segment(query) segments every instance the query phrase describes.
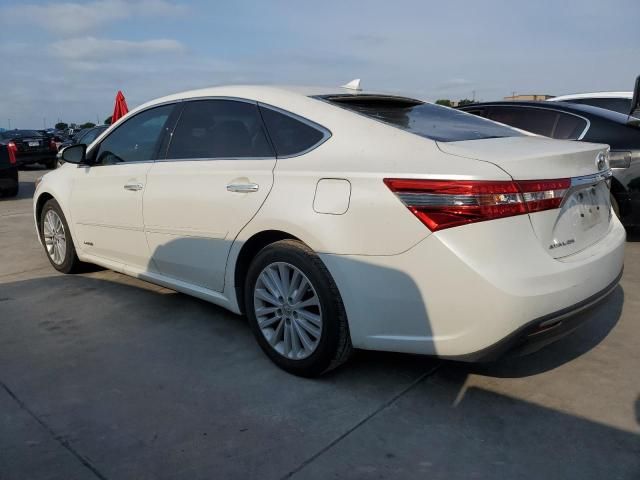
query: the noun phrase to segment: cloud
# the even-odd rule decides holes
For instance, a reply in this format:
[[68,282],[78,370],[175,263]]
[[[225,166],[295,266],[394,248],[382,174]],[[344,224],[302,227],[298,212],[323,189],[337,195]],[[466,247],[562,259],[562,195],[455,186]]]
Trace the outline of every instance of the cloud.
[[164,0],[139,0],[135,1],[117,0],[97,0],[84,3],[64,2],[54,2],[43,4],[21,4],[0,9],[0,16],[6,19],[20,18],[21,23],[37,25],[56,34],[63,36],[71,36],[93,31],[99,27],[116,21],[123,20],[137,16],[168,16],[181,14],[186,11],[186,7],[174,4]]
[[178,41],[171,39],[156,39],[140,41],[117,40],[111,39],[100,39],[93,37],[84,37],[57,41],[50,45],[50,50],[53,55],[65,60],[76,61],[106,61],[116,58],[165,53],[180,53],[185,51],[185,47]]

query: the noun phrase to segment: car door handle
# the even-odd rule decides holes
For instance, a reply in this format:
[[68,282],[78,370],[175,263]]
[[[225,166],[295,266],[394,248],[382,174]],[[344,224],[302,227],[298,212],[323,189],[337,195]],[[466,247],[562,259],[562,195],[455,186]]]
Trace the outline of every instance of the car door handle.
[[133,191],[138,191],[142,189],[143,188],[143,184],[141,183],[128,183],[124,185],[124,189],[126,190]]
[[226,186],[227,191],[234,192],[244,193],[248,193],[257,192],[259,189],[259,185],[255,183],[233,183]]

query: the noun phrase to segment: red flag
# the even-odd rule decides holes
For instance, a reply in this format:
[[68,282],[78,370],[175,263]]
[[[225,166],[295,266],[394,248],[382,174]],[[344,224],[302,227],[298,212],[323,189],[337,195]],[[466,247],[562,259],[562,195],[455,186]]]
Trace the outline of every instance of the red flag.
[[111,121],[112,125],[113,124],[127,113],[128,113],[128,107],[123,93],[119,90],[116,95],[114,109]]

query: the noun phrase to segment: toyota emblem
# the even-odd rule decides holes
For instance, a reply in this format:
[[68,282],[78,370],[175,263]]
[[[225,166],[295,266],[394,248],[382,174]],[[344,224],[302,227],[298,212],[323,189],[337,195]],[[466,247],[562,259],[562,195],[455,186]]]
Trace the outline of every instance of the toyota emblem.
[[597,155],[596,160],[596,166],[598,171],[600,171],[608,169],[608,165],[607,156],[605,152],[601,152]]

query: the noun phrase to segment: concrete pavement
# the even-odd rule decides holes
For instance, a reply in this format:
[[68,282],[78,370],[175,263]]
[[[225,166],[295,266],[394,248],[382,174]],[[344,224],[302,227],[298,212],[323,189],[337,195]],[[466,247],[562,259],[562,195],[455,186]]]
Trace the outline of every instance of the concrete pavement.
[[22,171],[20,198],[0,201],[0,480],[12,479],[285,478],[407,478],[640,479],[640,241],[640,234],[627,243],[625,273],[621,285],[606,303],[592,313],[592,319],[573,335],[533,355],[478,367],[416,356],[361,352],[341,369],[316,381],[297,378],[278,370],[260,351],[243,319],[202,301],[105,270],[67,276],[56,274],[36,240],[31,213],[32,182],[42,171]]

